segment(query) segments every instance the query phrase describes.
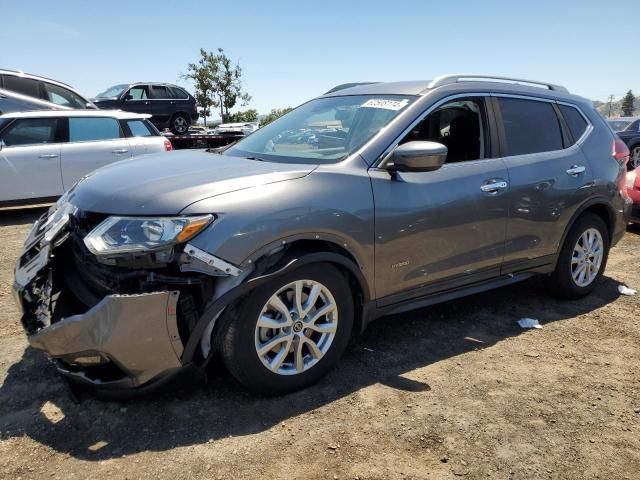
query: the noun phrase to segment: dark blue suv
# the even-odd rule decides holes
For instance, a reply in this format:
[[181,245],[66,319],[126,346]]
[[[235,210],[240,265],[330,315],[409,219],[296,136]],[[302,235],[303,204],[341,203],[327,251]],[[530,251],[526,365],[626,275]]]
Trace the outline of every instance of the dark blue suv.
[[168,128],[176,135],[187,134],[190,125],[198,119],[197,103],[194,97],[181,87],[172,84],[162,83],[141,83],[121,84],[112,87],[97,95],[93,102],[99,109],[119,109],[130,112],[152,114],[151,122],[160,129]]

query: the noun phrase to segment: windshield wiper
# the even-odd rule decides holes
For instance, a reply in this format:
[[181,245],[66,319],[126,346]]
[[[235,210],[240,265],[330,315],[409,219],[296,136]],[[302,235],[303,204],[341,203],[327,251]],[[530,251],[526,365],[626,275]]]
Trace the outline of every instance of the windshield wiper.
[[252,156],[246,156],[248,157],[243,157],[250,160],[261,161],[263,162],[267,160],[258,157]]

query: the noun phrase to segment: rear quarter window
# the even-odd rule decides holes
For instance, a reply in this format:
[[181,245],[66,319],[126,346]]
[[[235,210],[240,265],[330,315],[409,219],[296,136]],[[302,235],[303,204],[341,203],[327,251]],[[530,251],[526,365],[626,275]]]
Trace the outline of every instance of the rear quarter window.
[[558,150],[563,148],[562,132],[558,118],[551,103],[541,101],[499,97],[498,102],[502,118],[506,147],[505,156],[523,155]]
[[145,120],[127,120],[126,123],[131,133],[131,137],[146,137],[157,136],[159,135],[155,129],[149,125],[149,123]]
[[573,107],[565,105],[558,105],[564,119],[570,131],[573,138],[572,144],[578,141],[583,135],[587,129],[588,123],[577,109]]
[[186,91],[178,87],[166,87],[170,90],[172,98],[177,99],[188,99],[188,95]]
[[4,81],[4,88],[8,90],[33,97],[40,98],[42,97],[41,93],[40,82],[36,80],[12,75],[5,75],[3,79]]

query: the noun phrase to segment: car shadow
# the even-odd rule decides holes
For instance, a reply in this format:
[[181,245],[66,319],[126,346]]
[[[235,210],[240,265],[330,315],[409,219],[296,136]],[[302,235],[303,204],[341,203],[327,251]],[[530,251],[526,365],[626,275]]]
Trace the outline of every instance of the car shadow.
[[[11,366],[0,390],[0,422],[2,439],[25,435],[42,444],[80,459],[101,460],[144,451],[163,451],[177,447],[212,442],[230,436],[241,436],[262,432],[293,417],[315,411],[330,403],[353,394],[373,384],[382,384],[410,396],[430,395],[430,384],[409,378],[412,371],[470,351],[490,347],[503,340],[524,333],[515,321],[523,317],[536,317],[543,325],[577,316],[603,307],[618,298],[617,281],[605,276],[593,294],[578,301],[562,301],[549,296],[544,285],[544,278],[535,278],[522,283],[400,315],[386,317],[375,322],[361,335],[354,338],[337,368],[317,384],[302,391],[279,397],[265,397],[249,393],[240,386],[221,368],[214,368],[208,384],[126,401],[103,401],[83,392],[78,403],[43,354],[30,348],[25,349],[21,360]],[[88,447],[97,443],[104,446],[93,453]],[[0,339],[0,351],[5,339]]]
[[10,226],[34,223],[46,210],[49,206],[36,206],[38,207],[14,209],[0,209],[0,227],[5,226]]

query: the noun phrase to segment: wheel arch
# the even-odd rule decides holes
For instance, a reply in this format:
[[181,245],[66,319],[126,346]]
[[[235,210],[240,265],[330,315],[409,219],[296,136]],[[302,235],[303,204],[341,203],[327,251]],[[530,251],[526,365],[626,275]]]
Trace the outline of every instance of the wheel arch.
[[566,226],[558,246],[558,255],[562,248],[567,236],[577,220],[586,213],[593,213],[601,218],[607,227],[610,243],[613,236],[615,225],[615,212],[612,206],[603,198],[594,198],[581,205],[575,212]]
[[227,291],[210,304],[198,321],[185,345],[182,361],[186,363],[192,361],[202,337],[207,331],[207,327],[213,320],[212,343],[211,353],[216,351],[220,332],[226,327],[221,315],[225,308],[234,308],[234,304],[251,293],[253,289],[290,271],[301,266],[316,263],[330,263],[338,268],[350,285],[354,306],[354,330],[361,331],[366,324],[366,318],[371,300],[371,287],[362,272],[362,268],[352,253],[342,245],[328,240],[299,238],[275,249],[268,250],[251,261],[254,269],[240,284]]

